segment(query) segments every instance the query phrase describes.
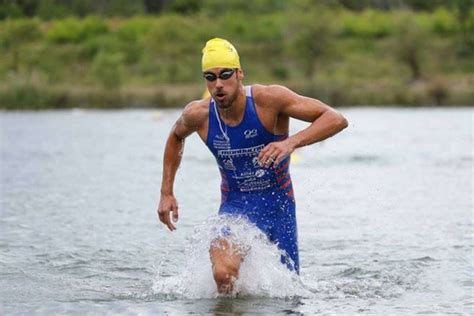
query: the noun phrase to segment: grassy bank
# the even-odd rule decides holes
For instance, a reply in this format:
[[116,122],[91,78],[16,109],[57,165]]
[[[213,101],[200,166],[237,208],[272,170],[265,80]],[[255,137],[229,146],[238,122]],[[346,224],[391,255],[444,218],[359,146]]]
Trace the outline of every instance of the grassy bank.
[[474,105],[474,16],[473,11],[463,20],[456,11],[442,9],[429,13],[416,13],[405,11],[379,11],[367,10],[358,12],[320,7],[296,7],[289,10],[251,16],[247,13],[234,12],[210,17],[202,13],[183,16],[167,14],[156,17],[109,18],[86,17],[82,19],[70,18],[45,22],[33,19],[25,20],[7,20],[0,22],[0,108],[10,109],[84,107],[167,107],[182,106],[190,100],[201,96],[205,85],[200,75],[201,49],[207,39],[216,36],[227,38],[233,42],[239,51],[246,76],[246,83],[278,83],[286,85],[301,93],[318,98],[333,105],[399,104],[404,105]]

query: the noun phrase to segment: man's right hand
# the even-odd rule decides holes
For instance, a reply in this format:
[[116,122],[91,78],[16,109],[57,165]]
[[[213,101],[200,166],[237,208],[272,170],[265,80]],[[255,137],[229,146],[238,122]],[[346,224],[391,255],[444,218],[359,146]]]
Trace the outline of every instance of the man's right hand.
[[[172,195],[163,195],[162,193],[157,211],[160,221],[167,226],[170,231],[176,230],[175,224],[178,220],[178,206],[176,198]],[[171,213],[173,213],[171,218]]]

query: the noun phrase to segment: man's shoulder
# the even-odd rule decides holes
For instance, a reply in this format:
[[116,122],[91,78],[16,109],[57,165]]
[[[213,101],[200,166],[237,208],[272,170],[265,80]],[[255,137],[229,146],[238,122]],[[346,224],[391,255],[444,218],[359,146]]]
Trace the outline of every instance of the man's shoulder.
[[252,94],[255,101],[258,105],[263,106],[272,106],[284,103],[286,98],[288,98],[291,94],[295,94],[291,90],[284,86],[275,84],[269,85],[265,85],[257,84],[252,86]]
[[206,99],[192,101],[185,106],[182,116],[184,120],[188,123],[198,124],[203,122],[208,119],[209,113],[209,104],[210,98],[204,98]]

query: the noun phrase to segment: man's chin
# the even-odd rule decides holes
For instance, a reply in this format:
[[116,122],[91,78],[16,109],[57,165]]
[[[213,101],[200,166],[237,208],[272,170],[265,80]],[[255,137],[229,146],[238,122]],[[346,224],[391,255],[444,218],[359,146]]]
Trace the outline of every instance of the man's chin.
[[231,103],[224,100],[225,101],[221,101],[215,100],[216,103],[219,108],[224,108],[222,109],[229,108],[231,105]]

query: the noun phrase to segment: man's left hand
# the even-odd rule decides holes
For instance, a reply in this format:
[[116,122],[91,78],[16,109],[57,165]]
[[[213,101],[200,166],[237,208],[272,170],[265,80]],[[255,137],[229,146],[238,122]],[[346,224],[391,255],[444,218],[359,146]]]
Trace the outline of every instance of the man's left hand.
[[260,164],[268,168],[277,166],[294,151],[296,147],[293,143],[289,137],[283,141],[273,142],[264,147],[259,154],[258,159]]

